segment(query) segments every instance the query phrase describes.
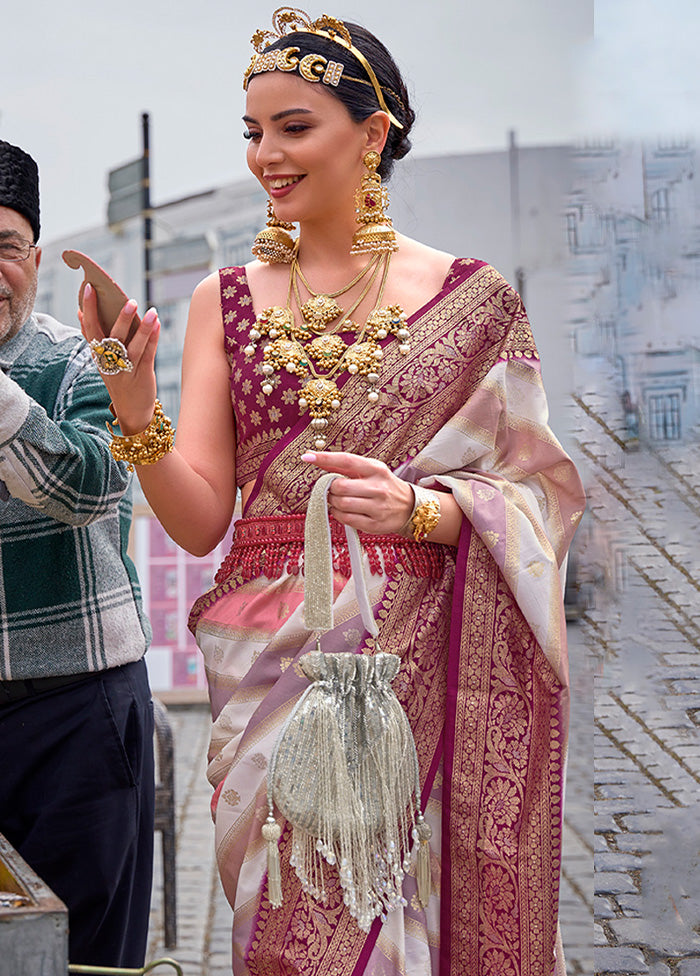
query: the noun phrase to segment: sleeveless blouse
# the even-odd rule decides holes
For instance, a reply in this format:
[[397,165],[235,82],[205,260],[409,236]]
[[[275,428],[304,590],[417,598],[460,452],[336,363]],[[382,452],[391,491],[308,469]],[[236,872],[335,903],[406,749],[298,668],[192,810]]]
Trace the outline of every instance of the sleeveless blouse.
[[[238,488],[255,479],[261,464],[269,452],[299,419],[300,413],[298,402],[300,383],[298,377],[283,370],[277,372],[268,380],[274,387],[273,394],[267,395],[262,392],[263,379],[261,345],[253,357],[246,356],[244,350],[250,341],[249,334],[255,323],[256,316],[244,266],[223,268],[219,271],[221,303],[225,342],[225,350],[230,370],[230,391],[236,426],[236,483]],[[451,289],[457,280],[470,272],[476,263],[471,259],[456,259],[449,270],[439,295]],[[338,334],[351,344],[357,335],[350,331],[342,331]],[[409,318],[409,323],[421,315],[432,299]],[[339,385],[346,381],[357,382],[361,380],[348,376],[341,377]],[[392,340],[389,336],[379,344],[383,347]]]

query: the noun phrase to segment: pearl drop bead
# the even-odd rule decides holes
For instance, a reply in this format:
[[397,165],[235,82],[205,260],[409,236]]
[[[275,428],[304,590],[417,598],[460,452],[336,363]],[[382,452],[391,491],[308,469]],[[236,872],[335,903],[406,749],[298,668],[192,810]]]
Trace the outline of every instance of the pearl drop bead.
[[399,345],[399,352],[404,355],[407,355],[410,351],[410,346],[408,343],[404,344]]
[[266,375],[272,375],[274,372],[274,368],[271,364],[265,363],[262,367],[262,372]]
[[355,363],[351,363],[348,367],[348,372],[352,374],[356,374],[357,373],[359,368],[357,364]]
[[378,350],[375,350],[373,355],[376,360],[381,360],[383,357],[383,351],[380,349],[376,349]]
[[261,333],[256,329],[251,329],[250,333],[249,334],[251,340],[257,340],[261,337]]
[[375,372],[372,372],[367,375],[367,380],[371,383],[375,384],[379,382],[380,378],[379,374]]
[[269,353],[271,349],[272,348],[270,344],[268,344],[264,347],[263,352],[265,353]]
[[320,437],[315,440],[314,444],[317,449],[322,450],[326,445],[326,440]]
[[337,399],[333,399],[331,402],[331,407],[334,409],[338,409],[340,406],[340,401]]
[[378,401],[379,399],[379,394],[376,390],[371,390],[368,394],[368,398],[370,402],[374,403]]
[[286,364],[286,369],[289,373],[293,373],[295,370],[295,364],[292,360]]
[[409,330],[405,328],[402,328],[398,330],[397,335],[398,338],[408,338],[409,334]]
[[278,330],[274,328],[271,328],[269,332],[270,338],[275,339],[279,334]]
[[303,409],[307,407],[308,406],[308,402],[305,397],[300,397],[298,403],[299,401],[299,407]]
[[251,344],[245,347],[244,352],[246,356],[252,356],[255,352],[255,346]]
[[388,334],[386,329],[382,328],[378,329],[376,334],[378,339],[382,339],[386,338],[387,334]]
[[262,389],[263,393],[267,395],[271,394],[273,391],[273,387],[271,384],[267,383],[262,385]]

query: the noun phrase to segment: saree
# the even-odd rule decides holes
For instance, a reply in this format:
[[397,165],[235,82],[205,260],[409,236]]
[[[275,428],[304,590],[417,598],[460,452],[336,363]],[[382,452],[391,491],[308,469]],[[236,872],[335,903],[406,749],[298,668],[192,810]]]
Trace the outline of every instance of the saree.
[[[255,318],[243,268],[220,272],[223,317],[236,426],[238,483],[256,481],[214,586],[194,605],[189,623],[205,659],[213,716],[208,773],[212,785],[217,859],[224,889],[233,909],[233,971],[236,976],[497,976],[548,976],[565,971],[556,932],[569,704],[563,586],[566,550],[583,513],[584,497],[577,471],[550,430],[536,347],[520,298],[494,269],[479,260],[457,259],[438,294],[410,318],[411,352],[406,357],[385,340],[380,405],[370,404],[360,377],[341,378],[342,402],[326,432],[333,448],[377,458],[408,482],[452,493],[465,514],[458,547],[360,533],[370,596],[383,650],[398,654],[402,662],[393,687],[408,717],[416,743],[424,815],[431,828],[431,894],[426,908],[419,903],[414,869],[404,877],[404,905],[362,932],[345,907],[337,874],[327,871],[324,901],[306,895],[291,864],[291,829],[278,814],[283,904],[272,909],[266,887],[266,845],[260,831],[267,814],[266,769],[278,733],[308,683],[299,666],[299,657],[315,645],[303,621],[303,527],[305,507],[319,470],[299,458],[311,446],[307,416],[299,416],[294,377],[282,374],[271,396],[261,394],[260,356],[247,359],[243,351]],[[342,530],[332,519],[334,627],[321,638],[323,652],[370,649],[361,621]]]

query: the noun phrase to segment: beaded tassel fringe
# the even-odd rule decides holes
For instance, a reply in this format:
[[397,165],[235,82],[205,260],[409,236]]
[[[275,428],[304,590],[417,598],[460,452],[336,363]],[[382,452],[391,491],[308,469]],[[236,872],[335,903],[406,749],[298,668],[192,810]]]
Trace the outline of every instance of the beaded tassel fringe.
[[268,895],[271,906],[275,908],[282,906],[281,871],[278,843],[281,833],[281,829],[275,820],[271,812],[261,830],[263,838],[267,843],[267,861]]
[[[380,653],[371,657],[349,653],[327,654],[317,651],[304,655],[300,665],[312,682],[281,731],[271,762],[268,779],[269,818],[263,829],[269,852],[274,828],[273,801],[293,826],[291,863],[305,890],[314,899],[325,901],[324,863],[337,868],[346,906],[363,931],[368,931],[375,917],[406,904],[401,888],[409,863],[410,840],[415,839],[419,856],[417,869],[420,902],[425,905],[430,892],[429,829],[416,805],[419,801],[418,763],[408,719],[389,685],[400,665],[398,656]],[[282,893],[275,886],[280,868],[268,856],[268,896],[273,907]]]

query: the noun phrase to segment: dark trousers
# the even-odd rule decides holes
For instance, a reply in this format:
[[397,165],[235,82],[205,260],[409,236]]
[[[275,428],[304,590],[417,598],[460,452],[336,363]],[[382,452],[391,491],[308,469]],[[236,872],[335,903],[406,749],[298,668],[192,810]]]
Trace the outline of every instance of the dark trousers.
[[153,710],[144,660],[90,676],[83,680],[0,707],[0,830],[34,870],[65,903],[69,911],[69,961],[75,964],[138,968],[144,964],[152,879],[154,798]]

